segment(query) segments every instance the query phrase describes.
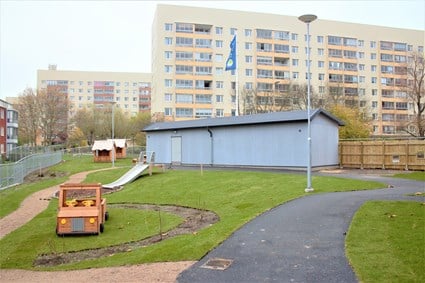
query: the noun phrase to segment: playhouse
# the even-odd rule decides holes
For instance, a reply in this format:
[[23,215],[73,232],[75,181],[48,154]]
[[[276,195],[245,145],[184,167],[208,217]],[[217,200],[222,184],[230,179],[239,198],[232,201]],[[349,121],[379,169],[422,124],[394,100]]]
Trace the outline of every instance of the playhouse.
[[116,154],[115,158],[117,159],[126,158],[126,153],[127,143],[126,139],[108,139],[108,141],[113,141],[115,144]]
[[116,157],[116,146],[114,141],[112,140],[98,140],[96,141],[95,141],[92,147],[92,151],[94,156],[94,162],[112,162],[113,157],[115,162]]

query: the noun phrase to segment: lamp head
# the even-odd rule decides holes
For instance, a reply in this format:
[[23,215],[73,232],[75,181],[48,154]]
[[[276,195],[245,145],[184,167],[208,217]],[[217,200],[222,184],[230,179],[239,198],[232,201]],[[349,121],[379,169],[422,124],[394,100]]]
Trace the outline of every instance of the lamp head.
[[299,16],[298,19],[303,22],[306,23],[310,23],[317,19],[317,16],[312,14],[307,14],[305,15]]

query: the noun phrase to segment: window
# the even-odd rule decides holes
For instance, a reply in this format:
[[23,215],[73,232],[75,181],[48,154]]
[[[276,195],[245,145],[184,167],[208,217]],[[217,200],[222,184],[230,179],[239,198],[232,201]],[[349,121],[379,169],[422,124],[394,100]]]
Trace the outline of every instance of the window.
[[324,54],[324,49],[323,48],[319,48],[317,49],[318,53],[319,56],[323,56]]
[[363,47],[364,45],[364,40],[358,40],[358,45],[359,47]]
[[165,92],[164,97],[165,102],[171,102],[172,100],[172,94],[170,93],[166,93]]
[[176,74],[193,74],[193,66],[183,65],[176,65]]
[[204,52],[196,52],[195,55],[195,61],[207,62],[211,62],[212,60],[212,53]]
[[328,36],[328,44],[331,45],[342,45],[342,39],[341,37],[333,36]]
[[252,30],[250,29],[245,29],[245,36],[247,37],[251,37],[252,35]]
[[328,49],[329,58],[330,57],[342,57],[342,50],[338,49]]
[[365,65],[363,64],[359,64],[359,70],[364,71],[365,69]]
[[378,102],[376,101],[372,101],[372,108],[377,108]]
[[216,95],[216,102],[219,103],[223,103],[224,101],[224,96],[222,95]]
[[245,42],[245,49],[248,50],[252,50],[252,43],[250,42]]
[[169,23],[165,23],[164,29],[166,30],[164,31],[172,31],[173,29],[173,24]]
[[298,64],[299,60],[297,59],[292,59],[292,66],[298,66]]
[[224,69],[221,67],[216,67],[215,70],[216,70],[215,73],[216,75],[220,75],[223,74]]
[[177,79],[176,82],[176,88],[183,89],[189,89],[193,88],[193,80],[189,80]]
[[212,102],[212,95],[202,94],[196,94],[195,97],[195,103],[202,104],[211,104]]
[[256,37],[259,38],[268,39],[272,39],[272,30],[257,29],[256,32]]
[[193,95],[191,94],[176,94],[176,103],[180,103],[191,104],[193,103]]
[[377,68],[377,66],[375,65],[371,65],[371,72],[376,72]]
[[245,85],[245,89],[250,90],[248,89],[253,89],[253,83],[251,82],[246,82]]
[[210,66],[196,66],[195,73],[197,75],[211,75],[212,73],[212,67]]
[[166,60],[172,59],[172,51],[165,51],[164,54],[165,59],[168,59]]
[[249,77],[252,77],[253,73],[253,70],[251,69],[245,69],[246,73],[245,71],[246,74],[245,75]]
[[393,62],[393,56],[390,54],[381,54],[380,57],[381,57],[381,61],[386,62]]
[[289,40],[289,32],[283,31],[274,31],[274,39],[279,40]]
[[176,46],[185,47],[192,47],[193,45],[193,40],[192,38],[180,37],[176,37]]
[[165,87],[172,87],[172,80],[170,79],[165,79]]
[[298,40],[298,34],[294,33],[291,34],[291,39],[294,40]]
[[344,38],[343,40],[344,46],[355,46],[353,47],[357,46],[357,39],[353,38]]
[[176,23],[176,32],[183,33],[193,33],[193,24],[187,23]]
[[294,79],[298,79],[299,77],[299,73],[297,72],[292,72],[292,78]]
[[216,34],[220,35],[223,34],[223,28],[221,27],[217,27],[215,28]]
[[165,43],[165,45],[172,45],[173,43],[173,38],[169,37],[165,37],[164,39]]
[[376,48],[376,42],[375,41],[371,41],[370,44],[371,49],[372,48]]
[[192,52],[178,51],[176,53],[176,60],[179,61],[188,61],[193,60],[193,54]]
[[275,44],[274,45],[274,51],[277,53],[289,53],[289,45]]
[[358,52],[358,57],[361,58],[359,59],[364,58],[364,52]]
[[372,96],[376,96],[378,92],[378,90],[376,89],[372,89]]
[[200,48],[211,48],[212,42],[212,40],[210,39],[198,39],[198,37],[195,41],[195,47]]
[[343,68],[343,64],[342,62],[338,62],[330,61],[329,64],[329,69],[336,70],[342,70]]
[[230,33],[231,35],[235,35],[237,31],[237,29],[235,28],[230,28]]
[[319,43],[323,43],[324,41],[324,37],[322,36],[317,36],[317,42]]
[[224,117],[224,110],[222,109],[216,109],[216,117]]
[[364,83],[365,81],[365,76],[359,76],[359,81],[360,83]]
[[257,43],[257,51],[264,52],[271,52],[273,47],[272,44],[266,43]]
[[272,70],[268,70],[258,69],[257,72],[257,78],[273,78],[273,72]]
[[298,53],[298,46],[292,46],[292,53]]
[[372,84],[376,84],[377,82],[377,78],[376,77],[372,77],[371,80],[371,81]]
[[172,66],[170,65],[165,65],[164,68],[165,73],[172,73]]
[[193,109],[189,108],[176,108],[176,117],[188,117],[192,118],[193,116]]
[[376,53],[371,53],[371,59],[374,60],[376,59]]
[[223,46],[223,41],[221,40],[216,40],[216,42],[215,46],[218,48],[222,48]]
[[215,57],[215,61],[218,62],[222,62],[223,60],[223,55],[221,54],[216,54]]
[[248,63],[252,63],[253,61],[253,57],[251,56],[245,56],[245,62]]
[[266,56],[258,56],[257,59],[257,65],[272,65],[272,57]]
[[319,80],[323,81],[325,76],[325,74],[321,73],[319,73],[318,76],[318,80]]
[[318,61],[318,68],[324,68],[324,66],[325,62],[323,61]]
[[216,87],[217,89],[221,89],[224,88],[224,84],[223,81],[216,81]]

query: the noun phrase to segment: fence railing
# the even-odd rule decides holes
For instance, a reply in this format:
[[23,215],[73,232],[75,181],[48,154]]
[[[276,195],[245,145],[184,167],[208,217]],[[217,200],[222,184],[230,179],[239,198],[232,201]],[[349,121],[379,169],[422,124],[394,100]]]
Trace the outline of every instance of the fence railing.
[[384,169],[407,170],[425,170],[425,140],[421,139],[402,139],[400,140],[386,140],[342,141],[339,142],[339,162],[341,167],[348,168],[373,169]]
[[26,176],[31,173],[56,164],[61,162],[63,153],[60,151],[56,151],[54,152],[42,153],[30,155],[14,163],[0,164],[0,190],[23,182],[25,177]]
[[[87,146],[85,147],[81,147],[71,148],[66,150],[67,153],[73,155],[71,156],[89,155],[93,155],[92,148],[91,146]],[[134,158],[139,156],[140,152],[145,151],[147,147],[143,146],[130,146],[126,148],[126,153],[127,157],[130,157]]]

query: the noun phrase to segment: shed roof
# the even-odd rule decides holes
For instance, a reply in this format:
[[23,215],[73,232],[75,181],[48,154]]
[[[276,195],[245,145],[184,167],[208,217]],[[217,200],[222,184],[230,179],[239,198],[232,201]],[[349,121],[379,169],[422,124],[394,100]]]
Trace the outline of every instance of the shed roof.
[[108,139],[108,141],[114,141],[117,148],[125,148],[127,146],[126,141],[126,139]]
[[92,147],[92,151],[99,150],[106,150],[110,151],[112,150],[114,146],[114,142],[111,140],[96,140],[93,145]]
[[[151,124],[143,129],[146,132],[171,130],[180,129],[215,127],[221,127],[241,125],[267,124],[272,123],[292,122],[301,121],[307,121],[307,110],[300,110],[298,111],[274,112],[240,116],[222,117],[180,121],[170,122],[160,122]],[[311,110],[310,117],[312,121],[318,114],[323,115],[333,121],[339,126],[344,126],[343,122],[328,112],[322,109]]]

